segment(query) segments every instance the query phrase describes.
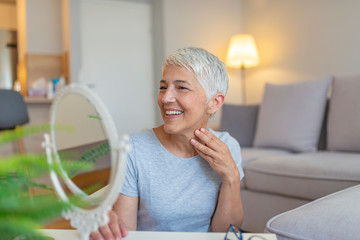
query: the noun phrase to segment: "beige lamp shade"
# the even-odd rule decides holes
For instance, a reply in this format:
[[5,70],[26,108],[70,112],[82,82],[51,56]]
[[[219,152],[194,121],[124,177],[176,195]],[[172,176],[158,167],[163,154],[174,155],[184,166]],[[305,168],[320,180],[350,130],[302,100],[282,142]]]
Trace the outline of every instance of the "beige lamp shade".
[[251,35],[247,34],[239,34],[231,37],[230,43],[227,54],[226,62],[226,66],[235,68],[246,67],[244,68],[255,66],[259,64],[259,58],[258,53],[254,39]]

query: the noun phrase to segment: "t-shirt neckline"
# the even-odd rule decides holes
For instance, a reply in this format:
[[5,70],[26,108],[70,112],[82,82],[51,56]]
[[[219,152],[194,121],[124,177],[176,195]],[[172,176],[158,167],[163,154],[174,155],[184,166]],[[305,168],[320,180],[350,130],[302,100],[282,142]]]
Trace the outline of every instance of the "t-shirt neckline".
[[158,145],[160,145],[160,146],[163,150],[164,151],[169,154],[175,158],[179,159],[180,160],[188,160],[197,159],[202,156],[199,155],[199,154],[195,156],[187,158],[183,158],[175,155],[166,149],[160,141],[157,136],[154,130],[155,129],[151,129],[151,132],[153,137]]

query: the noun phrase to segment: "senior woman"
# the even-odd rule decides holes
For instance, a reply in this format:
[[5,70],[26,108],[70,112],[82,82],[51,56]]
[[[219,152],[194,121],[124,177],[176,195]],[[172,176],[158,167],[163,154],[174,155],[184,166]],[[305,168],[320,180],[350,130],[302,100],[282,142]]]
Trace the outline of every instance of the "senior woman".
[[190,47],[180,49],[169,55],[165,61],[158,96],[158,103],[164,123],[160,126],[131,135],[130,142],[132,149],[128,156],[128,160],[126,178],[117,201],[109,214],[110,218],[110,223],[92,234],[93,239],[120,239],[127,235],[127,230],[171,231],[203,231],[226,232],[230,224],[241,226],[243,219],[243,212],[240,193],[240,181],[243,176],[239,143],[226,132],[217,132],[207,128],[209,118],[219,110],[223,103],[228,87],[228,77],[223,63],[216,57],[204,49]]

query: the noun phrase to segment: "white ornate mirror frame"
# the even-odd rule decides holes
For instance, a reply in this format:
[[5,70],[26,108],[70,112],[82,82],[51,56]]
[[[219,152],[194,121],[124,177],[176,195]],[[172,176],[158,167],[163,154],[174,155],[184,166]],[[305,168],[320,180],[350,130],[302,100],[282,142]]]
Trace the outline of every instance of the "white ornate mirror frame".
[[[127,152],[129,151],[128,136],[124,135],[120,142],[117,135],[116,129],[110,114],[105,106],[99,98],[89,89],[85,86],[78,84],[72,84],[62,89],[57,95],[51,107],[50,117],[51,129],[51,140],[49,134],[44,135],[45,140],[43,146],[46,150],[47,159],[49,164],[54,162],[58,163],[65,178],[63,181],[73,194],[80,194],[87,197],[90,203],[94,195],[99,196],[99,193],[93,195],[87,195],[73,183],[66,173],[61,167],[61,161],[56,147],[55,134],[56,111],[61,101],[69,94],[78,94],[88,100],[95,108],[101,117],[104,129],[108,138],[110,148],[111,166],[110,177],[108,186],[100,190],[102,196],[102,200],[96,207],[89,209],[85,209],[72,205],[72,210],[63,212],[63,216],[70,221],[71,225],[79,231],[82,240],[88,239],[91,232],[97,230],[99,226],[102,226],[108,223],[108,212],[112,207],[117,198],[125,175]],[[60,182],[59,176],[54,171],[50,171],[50,176],[57,193],[62,200],[69,202],[69,199],[64,190]],[[64,177],[60,176],[61,180]]]

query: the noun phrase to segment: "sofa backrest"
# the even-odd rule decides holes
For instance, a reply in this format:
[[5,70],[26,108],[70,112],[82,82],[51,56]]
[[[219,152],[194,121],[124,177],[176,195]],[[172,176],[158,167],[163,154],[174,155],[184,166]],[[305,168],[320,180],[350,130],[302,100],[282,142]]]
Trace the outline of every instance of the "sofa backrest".
[[[331,98],[327,100],[320,135],[317,146],[317,150],[343,151],[354,152],[360,152],[360,74],[337,75],[332,78]],[[234,105],[224,104],[221,119],[220,130],[228,132],[237,139],[242,147],[252,147],[256,134],[258,118],[260,107],[259,105]]]
[[357,74],[335,75],[333,79],[331,98],[329,108],[327,131],[327,149],[331,151],[335,151],[360,152],[360,75],[358,72]]
[[231,136],[233,136],[239,143],[241,147],[252,147],[254,139],[256,129],[257,119],[259,109],[259,105],[238,105],[224,104],[222,107],[221,122],[219,131],[229,132]]
[[[260,106],[259,104],[249,105],[240,105],[224,104],[222,108],[221,118],[221,122],[219,130],[222,131],[229,132],[239,143],[241,147],[253,147],[253,143],[256,130],[257,119],[259,111]],[[326,150],[327,129],[326,131],[327,123],[327,118],[329,105],[329,101],[328,99],[326,106],[325,114],[323,122],[320,136],[318,144],[318,150]]]

